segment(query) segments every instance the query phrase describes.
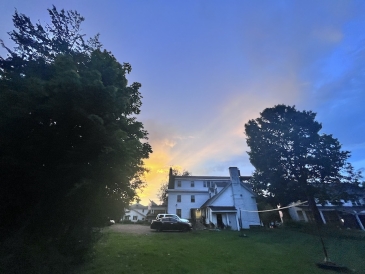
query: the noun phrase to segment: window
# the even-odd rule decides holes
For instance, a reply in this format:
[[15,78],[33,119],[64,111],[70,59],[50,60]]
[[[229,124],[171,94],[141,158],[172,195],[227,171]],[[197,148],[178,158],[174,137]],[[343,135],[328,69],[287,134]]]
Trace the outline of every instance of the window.
[[206,187],[207,187],[207,182],[205,181],[203,181],[203,186]]
[[358,201],[352,201],[352,205],[354,206],[358,206],[362,204]]
[[191,181],[191,187],[194,187],[195,183],[194,185],[194,181]]
[[181,202],[181,195],[177,195],[177,202]]
[[178,187],[181,187],[181,181],[178,181],[177,184]]
[[133,216],[133,220],[137,220],[137,216]]
[[314,222],[314,217],[312,211],[306,210],[305,209],[305,213],[309,222]]
[[195,195],[191,195],[191,202],[194,203],[195,203]]
[[123,219],[128,220],[130,219],[130,216],[128,215],[126,216],[124,216],[126,217]]
[[334,211],[322,211],[322,215],[323,215],[327,224],[331,224],[340,225],[340,219],[336,211],[332,210]]
[[181,209],[176,209],[176,215],[178,215],[181,219]]
[[305,220],[304,217],[303,212],[301,210],[297,210],[298,217],[300,221],[304,221]]

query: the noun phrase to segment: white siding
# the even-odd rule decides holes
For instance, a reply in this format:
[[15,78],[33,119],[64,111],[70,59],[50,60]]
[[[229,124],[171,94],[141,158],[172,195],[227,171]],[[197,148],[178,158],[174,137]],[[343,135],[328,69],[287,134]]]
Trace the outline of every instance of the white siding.
[[123,217],[124,220],[128,219],[125,217],[128,216],[129,216],[128,220],[133,221],[131,222],[144,221],[146,219],[146,215],[148,210],[146,209],[130,209],[128,213],[127,211]]
[[242,193],[243,195],[243,204],[239,205],[241,209],[241,213],[243,222],[243,228],[247,228],[251,225],[260,225],[260,221],[258,213],[248,211],[257,211],[257,208],[256,199],[252,197],[252,194],[247,191],[246,191]]
[[212,205],[217,206],[234,206],[232,196],[232,189],[231,187],[227,189],[216,199]]
[[[178,192],[169,192],[168,205],[168,213],[175,214],[176,214],[177,209],[181,209],[181,218],[187,219],[191,219],[191,214],[190,210],[200,208],[203,203],[209,198],[208,193],[190,192],[186,192],[180,191]],[[191,201],[191,196],[195,194],[195,201],[193,204]],[[177,196],[181,194],[181,202],[177,202]]]
[[[213,203],[212,205],[217,206],[235,206],[237,210],[237,222],[241,215],[242,219],[242,224],[243,228],[249,228],[250,225],[260,225],[260,220],[257,212],[247,212],[250,211],[257,211],[256,199],[252,197],[252,194],[246,189],[242,185],[240,193],[235,195],[241,195],[242,199],[238,199],[239,204],[233,205],[234,202],[232,198],[233,194],[232,186],[231,186],[223,192]],[[231,224],[232,228],[235,225]],[[241,209],[241,214],[240,212]]]

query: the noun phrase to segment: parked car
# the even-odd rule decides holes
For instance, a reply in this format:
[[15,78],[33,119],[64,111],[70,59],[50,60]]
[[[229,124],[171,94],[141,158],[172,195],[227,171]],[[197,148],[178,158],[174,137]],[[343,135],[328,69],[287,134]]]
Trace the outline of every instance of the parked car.
[[158,231],[171,230],[186,231],[190,231],[192,228],[192,224],[188,222],[184,222],[177,219],[173,217],[165,217],[158,220],[153,220],[151,223],[150,227],[151,229],[155,229]]
[[174,218],[183,222],[184,222],[188,223],[189,221],[190,220],[180,218],[178,215],[174,214],[159,214],[156,216],[156,220],[160,220],[161,218],[168,217]]

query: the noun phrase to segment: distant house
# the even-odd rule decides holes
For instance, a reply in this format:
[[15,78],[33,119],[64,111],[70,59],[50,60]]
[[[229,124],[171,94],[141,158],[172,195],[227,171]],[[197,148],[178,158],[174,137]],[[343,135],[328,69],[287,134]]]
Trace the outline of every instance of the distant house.
[[163,204],[164,205],[157,205],[154,201],[150,200],[150,202],[148,206],[148,212],[146,218],[146,220],[150,222],[151,221],[155,219],[156,219],[157,214],[163,213],[167,213],[167,205]]
[[167,209],[168,213],[174,213],[182,218],[189,219],[193,222],[200,222],[207,226],[222,228],[230,228],[234,230],[240,230],[240,228],[250,228],[250,226],[260,226],[260,220],[257,211],[256,196],[247,182],[250,176],[241,176],[237,167],[229,167],[229,177],[213,176],[174,176],[170,168],[168,191],[168,205]]
[[[365,230],[365,188],[357,188],[355,189],[349,186],[347,192],[351,192],[351,194],[356,194],[358,198],[352,201],[341,200],[335,204],[327,201],[324,205],[320,204],[317,204],[322,220],[324,224],[330,224],[342,227],[354,229],[358,229]],[[314,220],[313,215],[307,204],[304,204],[299,206],[290,207],[288,211],[292,219],[296,221],[311,222]]]
[[122,217],[122,221],[125,220],[129,220],[133,222],[141,221],[145,221],[148,211],[148,206],[145,206],[138,203],[132,205],[127,209],[126,209],[124,214]]

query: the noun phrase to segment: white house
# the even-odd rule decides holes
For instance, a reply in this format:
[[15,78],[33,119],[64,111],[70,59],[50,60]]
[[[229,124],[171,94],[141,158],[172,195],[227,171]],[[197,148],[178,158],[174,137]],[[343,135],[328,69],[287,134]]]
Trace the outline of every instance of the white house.
[[[327,201],[325,205],[317,204],[318,209],[322,220],[324,224],[330,224],[340,226],[347,228],[365,230],[365,206],[358,201],[347,201],[341,200],[342,204],[340,205],[334,205]],[[313,214],[309,208],[308,204],[302,204],[304,205],[290,207],[288,210],[291,217],[294,221],[313,222],[314,220]]]
[[200,221],[206,225],[210,225],[216,227],[229,227],[234,230],[240,230],[240,228],[250,228],[250,226],[260,226],[260,220],[257,212],[256,197],[250,186],[245,182],[251,177],[247,176],[241,176],[237,167],[229,167],[229,177],[213,176],[173,176],[170,168],[168,191],[168,205],[167,209],[168,213],[174,213],[183,218],[192,220],[193,222]]
[[150,202],[148,206],[148,212],[146,218],[148,221],[152,221],[152,220],[156,219],[156,216],[161,213],[167,213],[167,206],[166,204],[158,205],[153,201],[151,199]]
[[145,206],[138,203],[137,203],[130,206],[129,209],[126,209],[125,212],[124,216],[122,216],[122,220],[129,220],[133,222],[141,221],[145,221],[148,211],[148,206]]
[[[329,190],[338,195],[338,197],[343,197],[347,194],[353,195],[353,200],[347,200],[341,199],[335,203],[332,203],[328,201],[324,204],[317,204],[321,218],[324,224],[330,224],[340,226],[347,228],[365,230],[365,191],[364,187],[358,187],[357,185],[347,184],[341,184],[340,191],[329,188]],[[288,211],[292,219],[296,221],[311,222],[314,220],[313,215],[307,204],[302,204],[304,205],[290,207]],[[335,185],[336,187],[340,185]]]

